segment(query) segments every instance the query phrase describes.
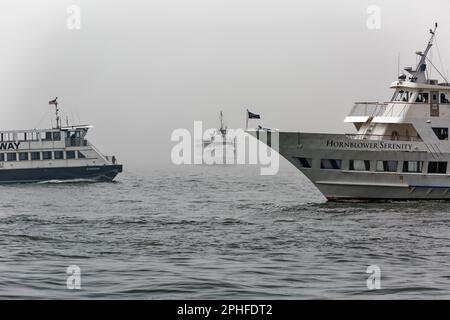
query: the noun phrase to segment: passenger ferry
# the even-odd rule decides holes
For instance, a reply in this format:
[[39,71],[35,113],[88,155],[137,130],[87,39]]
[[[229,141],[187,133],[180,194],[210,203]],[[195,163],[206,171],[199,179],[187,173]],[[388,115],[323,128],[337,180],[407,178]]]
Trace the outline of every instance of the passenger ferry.
[[0,131],[0,183],[31,182],[58,180],[62,181],[84,179],[96,181],[112,181],[122,169],[122,165],[117,163],[116,158],[102,155],[85,137],[91,125],[61,126],[57,98],[48,103],[55,105],[56,117],[56,127],[51,129],[43,129]]
[[[419,61],[415,69],[408,67],[390,86],[394,91],[392,99],[388,102],[357,102],[344,121],[353,124],[357,133],[349,134],[336,134],[289,132],[279,132],[279,153],[303,173],[321,192],[329,200],[364,199],[368,200],[391,199],[399,200],[418,199],[450,199],[450,170],[448,164],[450,157],[449,129],[450,123],[450,85],[447,80],[427,56],[432,48],[438,24],[430,31],[431,37],[424,52],[416,52]],[[437,70],[443,81],[429,79],[429,66]],[[259,136],[259,130],[254,130],[252,134]]]

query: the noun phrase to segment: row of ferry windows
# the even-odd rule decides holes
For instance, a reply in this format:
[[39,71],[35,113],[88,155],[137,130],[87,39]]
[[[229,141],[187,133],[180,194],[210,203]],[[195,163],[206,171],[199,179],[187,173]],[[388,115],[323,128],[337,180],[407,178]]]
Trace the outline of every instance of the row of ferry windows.
[[[58,132],[20,132],[16,133],[12,132],[0,133],[0,141],[37,141],[40,137],[44,141],[61,141],[61,132],[57,131]],[[68,139],[72,139],[81,138],[79,131],[68,132],[69,131],[64,133],[64,138]]]
[[[65,151],[67,152],[61,151],[43,151],[41,152],[32,152],[4,153],[0,153],[0,162],[7,161],[17,161],[40,160],[53,160],[72,159],[76,159],[76,154],[79,159],[86,157],[82,152],[78,151]],[[63,156],[65,152],[65,157]]]
[[[394,160],[377,160],[375,171],[382,172],[397,172],[398,166],[398,161]],[[371,171],[371,160],[349,160],[349,170],[354,171]],[[402,172],[409,173],[421,173],[423,168],[423,161],[403,161]],[[428,164],[428,168],[427,172],[430,173],[445,174],[447,171],[447,162],[430,161]],[[342,160],[338,159],[320,159],[320,169],[331,169],[338,170],[342,169]],[[299,160],[301,168],[312,168],[312,158],[296,158]]]
[[[426,92],[421,92],[417,94],[415,101],[417,103],[435,103],[448,104],[450,103],[449,98],[447,93],[443,93],[433,92],[431,94],[431,102],[430,99],[430,93]],[[393,95],[392,101],[396,101],[409,102],[409,101],[413,94],[412,92],[400,90]]]

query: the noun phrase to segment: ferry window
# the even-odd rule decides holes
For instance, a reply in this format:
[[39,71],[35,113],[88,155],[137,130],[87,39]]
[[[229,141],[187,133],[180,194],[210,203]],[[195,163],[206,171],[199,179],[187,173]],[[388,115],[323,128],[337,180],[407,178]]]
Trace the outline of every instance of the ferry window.
[[17,159],[17,154],[15,153],[7,153],[7,161],[16,161]]
[[385,172],[396,172],[397,170],[397,168],[398,162],[393,160],[389,160],[387,161],[377,161],[376,171]]
[[370,169],[370,160],[350,160],[349,163],[349,170],[362,171],[369,171]]
[[56,141],[60,141],[61,139],[61,133],[59,132],[53,132],[53,140]]
[[31,152],[31,160],[40,160],[40,152]]
[[78,157],[79,158],[86,158],[84,154],[79,151],[77,151]]
[[440,103],[442,104],[446,104],[450,103],[447,97],[447,94],[445,93],[441,93],[440,96]]
[[5,157],[4,153],[0,153],[0,162],[1,162],[5,161]]
[[433,93],[432,91],[432,101],[431,99],[432,103],[437,103],[438,102],[438,98],[437,93]]
[[441,140],[448,140],[448,128],[432,128],[434,132],[440,141]]
[[19,155],[19,159],[20,161],[24,161],[29,160],[29,157],[28,152],[20,152]]
[[52,158],[52,152],[50,151],[43,151],[42,154],[42,159],[45,160],[51,160]]
[[337,159],[321,159],[321,169],[341,169],[341,167],[342,161]]
[[428,103],[429,95],[428,93],[418,93],[417,97],[415,102],[420,103]]
[[55,151],[54,154],[54,159],[63,159],[64,157],[63,151]]
[[401,101],[405,102],[409,101],[409,92],[407,91],[399,90],[394,96],[393,101]]
[[75,151],[66,151],[66,158],[69,159],[75,159]]
[[428,165],[428,173],[432,173],[445,174],[447,170],[447,162],[429,162]]
[[52,140],[52,132],[46,132],[45,135],[45,139],[43,140],[48,140],[48,141]]
[[22,132],[20,133],[18,133],[17,140],[20,141],[25,141],[26,139],[26,134]]
[[[298,157],[296,158],[300,163],[300,167],[305,168],[311,168],[312,164],[312,159],[310,158],[302,158]],[[80,154],[79,157],[80,159]]]
[[403,164],[403,172],[413,172],[417,173],[422,172],[422,168],[423,162],[421,161],[404,161]]

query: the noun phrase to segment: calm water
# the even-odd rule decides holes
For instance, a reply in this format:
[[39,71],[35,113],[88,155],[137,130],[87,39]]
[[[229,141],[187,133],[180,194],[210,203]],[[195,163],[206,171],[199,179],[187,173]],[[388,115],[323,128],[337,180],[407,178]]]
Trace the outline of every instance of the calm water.
[[[135,298],[139,299],[280,298],[298,299],[327,298],[450,298],[450,202],[328,203],[303,176],[292,168],[283,168],[277,176],[261,177],[256,167],[218,167],[198,166],[150,170],[146,173],[124,172],[115,183],[52,183],[0,186],[0,298]],[[366,286],[366,267],[377,264],[381,269],[381,290],[369,291]],[[81,269],[81,290],[67,290],[66,285],[66,267],[77,264]]]

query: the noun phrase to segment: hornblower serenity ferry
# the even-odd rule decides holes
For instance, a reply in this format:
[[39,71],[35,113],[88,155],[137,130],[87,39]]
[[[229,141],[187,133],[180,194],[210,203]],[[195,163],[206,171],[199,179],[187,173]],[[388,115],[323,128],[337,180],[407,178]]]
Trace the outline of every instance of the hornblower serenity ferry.
[[58,111],[58,103],[56,98],[48,103],[55,105],[56,115],[56,128],[39,130],[35,129],[29,130],[0,131],[0,183],[31,182],[58,180],[64,181],[73,180],[112,181],[118,173],[122,171],[122,165],[116,163],[116,158],[102,155],[85,137],[91,126],[87,125],[70,126],[62,127]]
[[[431,36],[425,51],[416,53],[419,61],[415,69],[408,66],[390,86],[395,91],[391,101],[383,103],[375,102],[356,103],[344,121],[353,124],[357,132],[353,134],[333,134],[290,132],[279,132],[279,153],[303,173],[322,193],[329,200],[364,199],[368,200],[391,199],[401,200],[432,199],[450,199],[450,144],[449,140],[450,112],[450,85],[447,80],[427,56],[435,40],[437,25],[430,31]],[[435,69],[443,81],[430,79],[429,65]],[[259,137],[259,129],[249,133]]]

